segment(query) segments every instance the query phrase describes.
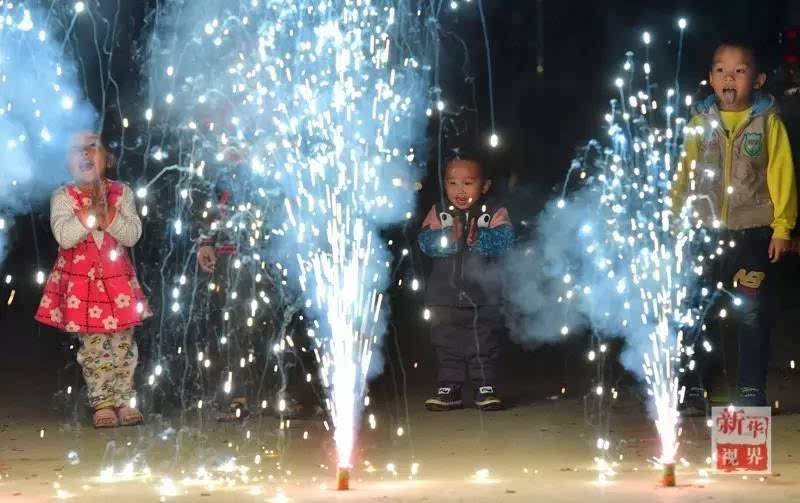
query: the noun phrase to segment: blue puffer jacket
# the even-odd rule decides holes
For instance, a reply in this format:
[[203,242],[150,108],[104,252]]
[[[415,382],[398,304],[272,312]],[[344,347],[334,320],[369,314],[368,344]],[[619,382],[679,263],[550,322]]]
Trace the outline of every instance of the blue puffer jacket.
[[469,307],[475,305],[497,305],[502,303],[501,278],[491,266],[492,262],[510,248],[514,240],[514,230],[505,207],[490,199],[479,201],[465,212],[450,205],[444,208],[437,204],[431,208],[422,225],[418,240],[422,252],[433,258],[433,266],[427,285],[425,299],[427,305],[436,305]]

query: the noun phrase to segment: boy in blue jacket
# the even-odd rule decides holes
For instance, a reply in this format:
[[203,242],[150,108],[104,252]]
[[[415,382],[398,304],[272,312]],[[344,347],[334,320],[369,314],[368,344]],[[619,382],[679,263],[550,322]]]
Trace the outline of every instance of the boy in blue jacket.
[[501,337],[504,331],[504,322],[501,311],[502,298],[497,274],[491,274],[491,262],[510,248],[515,236],[506,208],[486,196],[491,184],[479,156],[461,152],[446,162],[444,184],[446,199],[432,207],[425,218],[418,240],[422,251],[433,259],[433,267],[427,286],[425,300],[430,312],[431,338],[438,362],[438,381],[435,395],[425,402],[426,409],[433,411],[445,411],[462,408],[461,387],[468,376],[475,389],[474,403],[480,410],[502,410],[504,406],[497,393],[497,370],[501,356]]

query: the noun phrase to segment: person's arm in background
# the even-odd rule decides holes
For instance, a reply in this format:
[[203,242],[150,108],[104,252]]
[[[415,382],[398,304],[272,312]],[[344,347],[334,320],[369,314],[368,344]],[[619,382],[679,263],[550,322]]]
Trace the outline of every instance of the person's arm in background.
[[191,209],[192,227],[198,230],[198,234],[195,240],[197,251],[197,261],[200,268],[207,273],[213,272],[217,258],[216,247],[221,238],[223,223],[221,219],[220,206],[224,205],[225,201],[221,202],[214,199],[215,186],[211,186],[212,195],[208,195],[205,190],[198,190],[194,191]]

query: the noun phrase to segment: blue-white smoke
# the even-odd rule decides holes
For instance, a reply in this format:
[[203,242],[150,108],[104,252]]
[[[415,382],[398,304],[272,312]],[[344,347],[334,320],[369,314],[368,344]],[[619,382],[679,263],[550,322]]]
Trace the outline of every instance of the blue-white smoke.
[[590,180],[586,187],[570,195],[568,200],[550,201],[535,221],[536,229],[531,242],[523,243],[507,261],[510,284],[508,289],[509,303],[508,321],[513,335],[522,343],[557,342],[589,328],[612,337],[637,331],[647,332],[647,328],[629,322],[639,305],[638,296],[630,296],[631,283],[626,270],[626,264],[622,263],[613,249],[607,249],[605,215],[600,209],[600,199],[603,195],[603,186]]
[[[631,230],[633,220],[637,226],[651,222],[652,214],[639,207],[639,202],[628,199],[617,206],[618,214],[605,207],[604,200],[615,192],[603,173],[612,160],[606,159],[599,162],[600,168],[592,167],[583,187],[563,199],[551,201],[535,221],[536,229],[531,241],[522,244],[506,262],[508,281],[508,321],[512,336],[521,344],[557,343],[572,335],[592,329],[601,338],[625,338],[625,352],[621,355],[623,366],[642,376],[642,356],[649,348],[649,337],[655,326],[652,319],[642,322],[641,314],[649,300],[639,292],[647,278],[634,277],[631,268],[648,253],[647,228]],[[596,346],[586,351],[599,351]],[[654,287],[647,283],[646,290]]]
[[92,127],[95,112],[84,99],[82,89],[78,82],[74,63],[53,35],[43,13],[20,4],[10,2],[0,7],[0,129],[0,265],[5,258],[7,233],[16,215],[30,212],[34,206],[47,199],[53,189],[69,178],[66,162],[71,136],[75,132]]

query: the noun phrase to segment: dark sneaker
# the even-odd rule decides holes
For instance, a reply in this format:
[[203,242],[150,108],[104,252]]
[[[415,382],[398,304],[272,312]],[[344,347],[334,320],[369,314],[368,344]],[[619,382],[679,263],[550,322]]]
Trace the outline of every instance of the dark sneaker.
[[461,390],[458,386],[444,386],[437,387],[437,391],[435,395],[425,401],[425,408],[430,411],[447,411],[462,408]]
[[498,398],[495,386],[480,386],[475,393],[474,403],[477,408],[483,411],[496,411],[505,409],[503,402]]
[[216,420],[220,422],[236,422],[241,421],[248,417],[250,413],[247,407],[247,403],[245,398],[234,398],[230,403],[228,410],[219,412],[216,415]]
[[682,417],[701,417],[708,416],[708,403],[705,397],[705,392],[703,388],[691,388],[685,393],[683,401],[678,406],[678,411]]

